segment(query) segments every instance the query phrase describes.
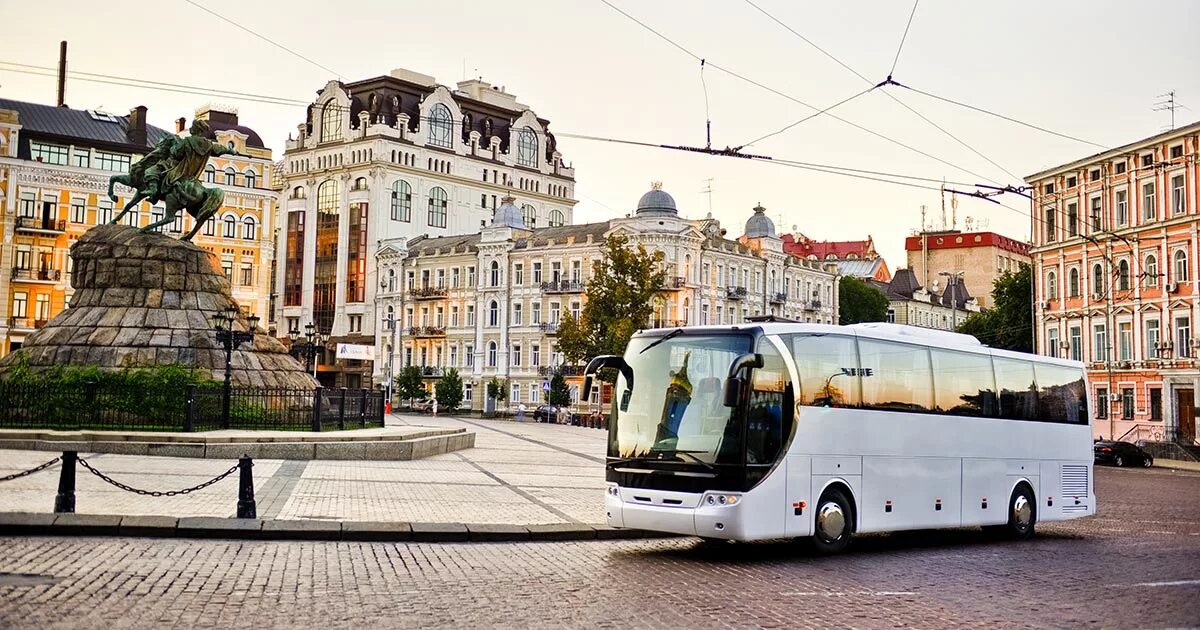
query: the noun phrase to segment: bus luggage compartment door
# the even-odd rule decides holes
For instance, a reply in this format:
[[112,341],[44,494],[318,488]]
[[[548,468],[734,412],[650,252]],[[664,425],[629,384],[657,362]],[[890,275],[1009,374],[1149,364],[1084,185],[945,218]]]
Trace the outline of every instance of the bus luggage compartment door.
[[783,502],[785,529],[785,535],[789,537],[800,537],[812,535],[812,511],[816,498],[811,495],[811,458],[807,456],[790,456],[786,459],[787,489]]

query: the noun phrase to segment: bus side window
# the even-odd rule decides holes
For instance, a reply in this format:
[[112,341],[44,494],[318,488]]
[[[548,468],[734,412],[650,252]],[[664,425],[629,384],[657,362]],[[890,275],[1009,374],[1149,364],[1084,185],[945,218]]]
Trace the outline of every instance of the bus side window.
[[935,380],[936,406],[938,412],[951,415],[995,417],[999,414],[991,356],[986,354],[959,352],[931,348]]
[[1078,369],[1064,366],[1037,363],[1034,367],[1038,392],[1038,401],[1037,418],[1043,421],[1076,424],[1087,424],[1086,397],[1082,372]]
[[1038,394],[1035,382],[1033,364],[1026,361],[993,356],[993,361],[1000,402],[1000,417],[1017,420],[1038,420],[1037,406]]
[[750,397],[746,415],[746,451],[748,464],[769,464],[775,461],[785,440],[791,434],[792,410],[792,389],[787,369],[780,354],[768,340],[761,339],[758,352],[763,356],[764,366],[752,371]]
[[929,349],[925,347],[860,338],[858,342],[862,375],[863,407],[884,410],[918,412],[925,412],[933,410],[933,379]]
[[807,406],[830,407],[858,407],[861,399],[858,356],[854,337],[822,334],[793,334],[788,344],[791,348],[798,372],[798,380],[795,384],[795,395],[799,404]]

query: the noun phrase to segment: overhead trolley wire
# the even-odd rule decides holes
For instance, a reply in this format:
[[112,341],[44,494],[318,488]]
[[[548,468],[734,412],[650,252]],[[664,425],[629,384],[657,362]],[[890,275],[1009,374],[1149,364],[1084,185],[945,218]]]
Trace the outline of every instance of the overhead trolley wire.
[[248,33],[313,65],[340,78],[344,75],[329,68],[304,55],[265,36],[196,2],[193,0],[182,0],[185,2],[239,29]]
[[914,0],[914,4],[900,42],[891,68],[888,74],[889,78],[893,75],[906,39],[908,33],[912,23],[919,0]]

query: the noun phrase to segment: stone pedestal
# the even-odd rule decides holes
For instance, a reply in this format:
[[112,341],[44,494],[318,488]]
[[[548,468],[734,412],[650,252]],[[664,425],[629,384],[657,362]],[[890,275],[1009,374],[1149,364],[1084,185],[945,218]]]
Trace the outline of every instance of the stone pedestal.
[[[0,360],[0,370],[24,356],[35,371],[59,364],[92,365],[110,369],[176,364],[210,371],[217,380],[224,379],[225,351],[218,343],[211,323],[213,315],[235,304],[229,283],[215,255],[191,243],[121,225],[103,225],[89,230],[71,248],[73,271],[70,278],[74,292],[69,307],[27,338],[21,349]],[[233,385],[242,387],[314,388],[317,383],[279,341],[259,329],[252,340],[233,351]],[[234,329],[246,330],[248,323],[240,311]]]

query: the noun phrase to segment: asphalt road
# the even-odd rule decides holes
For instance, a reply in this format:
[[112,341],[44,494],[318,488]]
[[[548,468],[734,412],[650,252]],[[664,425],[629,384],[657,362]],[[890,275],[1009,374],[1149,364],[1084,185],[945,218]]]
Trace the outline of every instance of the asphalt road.
[[1097,469],[1100,516],[1042,527],[1031,542],[996,542],[975,530],[863,536],[845,556],[815,557],[798,543],[706,544],[693,539],[490,544],[384,544],[76,538],[0,538],[0,628],[92,627],[398,627],[919,627],[1194,627],[1200,624],[1200,474],[1165,471]]

